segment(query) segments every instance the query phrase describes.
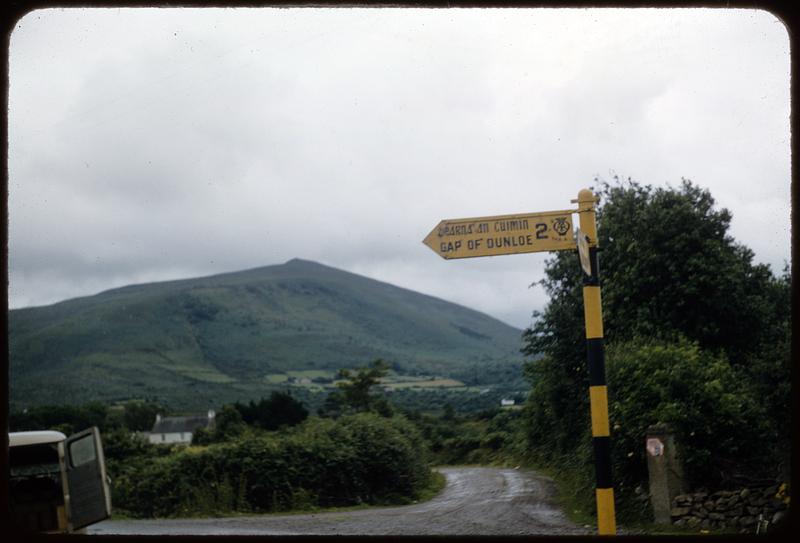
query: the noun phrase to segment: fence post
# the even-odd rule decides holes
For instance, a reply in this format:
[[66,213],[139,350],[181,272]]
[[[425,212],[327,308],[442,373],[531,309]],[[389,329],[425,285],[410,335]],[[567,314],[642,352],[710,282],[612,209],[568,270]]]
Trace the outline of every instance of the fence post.
[[674,434],[671,428],[663,423],[650,426],[647,430],[646,439],[647,462],[649,478],[649,493],[655,521],[658,524],[671,524],[672,500],[678,495],[683,494],[685,490],[685,484],[682,467],[674,443]]

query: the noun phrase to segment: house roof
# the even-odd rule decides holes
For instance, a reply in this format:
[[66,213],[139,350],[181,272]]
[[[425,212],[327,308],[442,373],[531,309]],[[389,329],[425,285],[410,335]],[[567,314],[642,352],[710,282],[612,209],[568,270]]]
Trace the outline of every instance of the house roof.
[[211,420],[206,416],[191,416],[189,417],[163,417],[154,424],[151,433],[170,433],[193,432],[199,428],[204,428],[208,426]]

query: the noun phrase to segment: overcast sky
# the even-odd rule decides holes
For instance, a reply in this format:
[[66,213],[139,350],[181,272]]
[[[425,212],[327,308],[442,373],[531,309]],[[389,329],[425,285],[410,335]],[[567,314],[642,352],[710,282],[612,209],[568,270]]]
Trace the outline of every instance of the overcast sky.
[[444,261],[421,242],[441,219],[564,209],[596,176],[609,181],[615,173],[648,184],[678,186],[682,176],[711,191],[719,205],[733,212],[731,234],[779,273],[790,258],[790,156],[789,37],[783,25],[767,12],[754,10],[660,9],[54,9],[31,12],[18,22],[10,41],[9,136],[9,307],[47,304],[128,284],[205,275],[282,263],[294,257],[309,259],[466,305],[522,328],[547,301],[543,289],[528,285],[542,279],[546,253]]

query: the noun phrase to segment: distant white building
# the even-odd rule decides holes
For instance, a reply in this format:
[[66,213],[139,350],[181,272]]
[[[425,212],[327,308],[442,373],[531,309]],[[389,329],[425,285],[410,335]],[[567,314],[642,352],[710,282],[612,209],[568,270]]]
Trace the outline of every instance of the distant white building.
[[206,416],[172,417],[163,417],[157,413],[155,423],[151,431],[147,433],[147,437],[150,443],[158,444],[191,443],[192,437],[195,431],[199,428],[208,428],[213,426],[215,418],[215,410],[209,410]]
[[515,400],[513,399],[501,399],[501,407],[514,406],[515,404]]

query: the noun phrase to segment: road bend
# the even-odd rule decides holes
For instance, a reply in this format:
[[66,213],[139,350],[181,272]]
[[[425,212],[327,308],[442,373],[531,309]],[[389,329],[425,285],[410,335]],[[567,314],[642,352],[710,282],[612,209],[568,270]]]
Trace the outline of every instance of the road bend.
[[192,535],[561,535],[580,535],[595,534],[595,530],[572,523],[554,503],[555,487],[551,480],[533,471],[482,467],[449,467],[438,469],[446,478],[447,484],[439,495],[426,502],[407,506],[373,508],[342,512],[285,515],[275,514],[241,517],[193,519],[109,520],[90,526],[86,531],[91,534]]

